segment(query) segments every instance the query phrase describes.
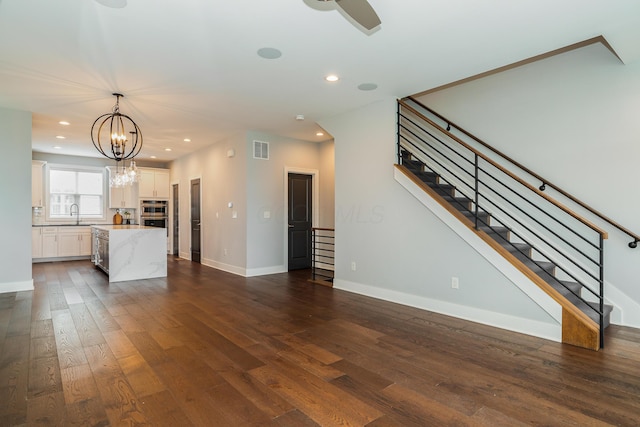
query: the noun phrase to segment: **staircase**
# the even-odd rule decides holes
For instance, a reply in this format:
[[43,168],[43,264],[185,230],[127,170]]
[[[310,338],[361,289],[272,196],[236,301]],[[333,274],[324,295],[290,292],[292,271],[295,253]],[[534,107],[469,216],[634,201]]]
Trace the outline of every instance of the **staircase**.
[[596,350],[603,347],[604,329],[609,325],[612,306],[604,303],[603,241],[608,235],[543,193],[545,182],[538,189],[507,169],[504,161],[497,161],[460,138],[450,131],[451,125],[447,122],[440,124],[428,115],[429,110],[412,99],[399,101],[398,120],[398,163],[396,167],[550,296],[562,306],[562,342]]

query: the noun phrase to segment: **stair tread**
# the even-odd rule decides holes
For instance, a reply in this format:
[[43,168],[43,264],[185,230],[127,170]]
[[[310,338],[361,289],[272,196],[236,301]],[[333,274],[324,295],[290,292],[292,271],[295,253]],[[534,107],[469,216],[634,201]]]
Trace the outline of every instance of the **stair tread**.
[[[599,315],[597,311],[599,310],[599,303],[593,302],[586,303],[583,301],[579,301],[574,305],[598,324],[599,322]],[[613,310],[613,306],[609,304],[604,304],[603,308],[604,314],[604,325],[605,329],[610,323],[610,315]]]
[[428,171],[418,171],[414,173],[414,174],[420,178],[424,183],[432,182],[436,183],[439,177],[439,175],[434,172]]
[[531,245],[525,243],[510,242],[508,243],[502,244],[504,248],[513,253],[516,252],[521,253],[529,257],[531,256],[531,253],[532,249]]

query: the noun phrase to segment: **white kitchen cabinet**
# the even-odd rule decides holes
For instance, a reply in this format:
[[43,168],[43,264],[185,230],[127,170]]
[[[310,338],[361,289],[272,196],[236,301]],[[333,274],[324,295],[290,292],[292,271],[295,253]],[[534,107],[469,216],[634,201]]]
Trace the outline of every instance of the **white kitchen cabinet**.
[[58,257],[65,257],[76,256],[91,255],[91,232],[90,227],[73,227],[58,227],[58,231],[57,235],[58,239]]
[[44,184],[43,182],[44,166],[47,162],[32,160],[32,206],[44,206]]
[[[109,208],[114,209],[137,209],[138,199],[137,195],[138,191],[138,183],[121,187],[109,187]],[[110,175],[116,171],[112,167],[107,167]]]
[[58,242],[57,227],[42,227],[41,229],[42,237],[42,257],[47,258],[54,257],[58,257]]
[[92,254],[93,244],[93,240],[91,230],[89,227],[87,231],[81,232],[79,238],[80,236],[80,251],[79,256],[89,256]]
[[138,190],[139,190],[139,199],[153,199],[155,198],[168,199],[170,192],[170,177],[169,170],[165,169],[139,168],[140,172],[140,177]]
[[82,256],[90,256],[92,251],[92,241],[91,228],[86,226],[80,226],[46,227],[32,227],[32,258],[39,258],[73,257]]
[[41,227],[32,227],[32,258],[42,258],[42,240]]

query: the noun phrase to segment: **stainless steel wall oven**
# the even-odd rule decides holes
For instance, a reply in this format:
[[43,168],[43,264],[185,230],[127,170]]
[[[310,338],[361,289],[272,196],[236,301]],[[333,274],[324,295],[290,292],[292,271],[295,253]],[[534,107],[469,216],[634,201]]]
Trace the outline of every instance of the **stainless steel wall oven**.
[[168,224],[168,200],[142,200],[140,208],[140,224],[144,226],[150,226],[154,227],[167,228]]

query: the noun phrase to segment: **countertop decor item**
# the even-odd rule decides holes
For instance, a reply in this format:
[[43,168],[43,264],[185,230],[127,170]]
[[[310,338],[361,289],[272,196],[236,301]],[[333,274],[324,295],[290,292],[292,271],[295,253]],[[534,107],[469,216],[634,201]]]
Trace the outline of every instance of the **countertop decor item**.
[[121,214],[120,214],[118,210],[115,215],[113,217],[113,223],[116,225],[121,225],[123,221],[123,218]]

